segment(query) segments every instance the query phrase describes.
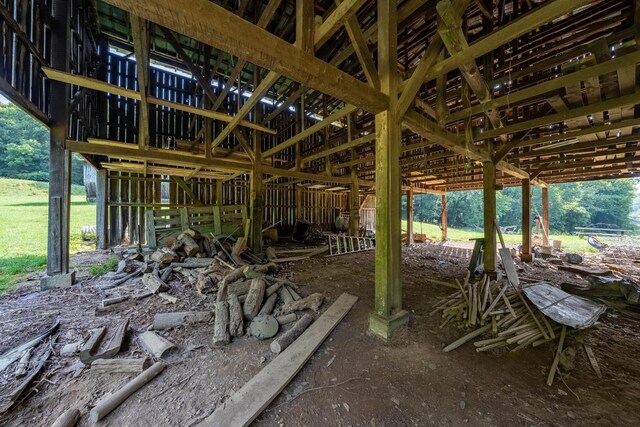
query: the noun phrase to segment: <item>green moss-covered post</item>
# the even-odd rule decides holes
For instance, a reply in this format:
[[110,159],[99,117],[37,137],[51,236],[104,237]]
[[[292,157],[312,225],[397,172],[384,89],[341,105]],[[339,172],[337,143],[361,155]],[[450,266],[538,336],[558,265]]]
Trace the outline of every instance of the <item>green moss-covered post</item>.
[[496,232],[495,228],[496,212],[496,173],[495,164],[491,161],[485,161],[483,164],[483,175],[484,219],[484,272],[490,275],[495,275],[496,241]]
[[396,116],[397,94],[397,33],[396,4],[395,0],[379,0],[377,4],[378,10],[378,56],[379,72],[382,92],[390,96],[389,109],[376,115],[375,119],[376,135],[376,238],[375,261],[375,308],[369,317],[369,328],[372,333],[385,340],[390,339],[398,329],[407,323],[408,313],[402,309],[401,258],[400,234],[401,222],[401,189],[399,163],[401,129]]
[[531,193],[531,182],[527,179],[522,179],[522,237],[521,260],[524,262],[529,262],[532,260],[531,249],[531,218],[530,214],[531,208],[530,209]]

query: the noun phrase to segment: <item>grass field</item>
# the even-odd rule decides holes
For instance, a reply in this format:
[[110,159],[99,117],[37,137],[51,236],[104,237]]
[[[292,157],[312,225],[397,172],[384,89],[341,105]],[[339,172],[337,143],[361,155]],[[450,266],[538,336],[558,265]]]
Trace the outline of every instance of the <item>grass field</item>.
[[[7,288],[23,275],[46,266],[48,199],[48,183],[0,178],[0,292]],[[71,251],[76,252],[82,249],[90,249],[94,246],[86,246],[81,239],[81,226],[95,224],[95,204],[85,202],[84,187],[80,186],[73,186],[72,193],[71,218]]]
[[[562,241],[562,249],[579,253],[590,252],[595,252],[596,250],[588,244],[586,238],[573,235],[556,235],[551,232],[550,239],[557,239]],[[471,230],[448,228],[448,240],[467,241],[470,239],[483,237],[483,232],[479,230]],[[426,223],[414,222],[414,233],[425,234],[432,239],[437,240],[441,240],[441,231],[439,225]],[[503,237],[506,244],[522,244],[522,234],[504,234]],[[406,221],[402,221],[402,229],[406,232]]]

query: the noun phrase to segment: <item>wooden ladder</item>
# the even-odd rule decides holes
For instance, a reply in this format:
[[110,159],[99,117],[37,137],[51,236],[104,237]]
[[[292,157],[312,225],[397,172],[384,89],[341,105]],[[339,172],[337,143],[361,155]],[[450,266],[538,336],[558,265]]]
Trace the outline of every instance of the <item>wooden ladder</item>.
[[329,254],[325,256],[333,256],[361,252],[374,249],[375,247],[375,238],[369,238],[356,236],[336,235],[327,235],[328,238]]

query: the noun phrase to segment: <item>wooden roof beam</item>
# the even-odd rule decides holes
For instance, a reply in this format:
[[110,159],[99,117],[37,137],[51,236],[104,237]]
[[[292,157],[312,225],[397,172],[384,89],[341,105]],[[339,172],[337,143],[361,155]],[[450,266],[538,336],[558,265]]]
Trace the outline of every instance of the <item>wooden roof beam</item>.
[[[50,79],[99,91],[129,98],[140,101],[141,94],[133,90],[124,88],[95,79],[83,76],[63,72],[49,68],[43,67],[42,69],[46,76]],[[151,104],[158,105],[225,122],[232,122],[235,118],[226,114],[182,104],[172,102],[152,97],[147,97],[147,102]],[[242,120],[239,125],[271,134],[277,133],[273,130],[246,120]]]
[[300,83],[373,113],[383,112],[388,105],[388,96],[278,37],[250,23],[208,0],[150,0],[143,2],[131,2],[127,0],[105,0],[105,2],[209,45],[216,47],[262,67],[281,74]]
[[325,19],[315,30],[314,39],[314,44],[316,47],[320,47],[330,39],[332,35],[336,33],[357,11],[367,0],[345,0],[340,3],[330,16]]
[[147,98],[149,87],[149,30],[147,21],[134,15],[130,14],[131,31],[133,42],[139,91],[140,101],[140,105],[138,119],[138,142],[141,147],[149,147],[149,108]]

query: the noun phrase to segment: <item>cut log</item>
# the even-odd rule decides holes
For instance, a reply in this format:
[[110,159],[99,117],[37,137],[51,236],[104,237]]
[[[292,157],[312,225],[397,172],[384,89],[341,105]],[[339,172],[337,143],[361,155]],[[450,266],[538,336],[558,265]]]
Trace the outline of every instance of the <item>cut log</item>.
[[311,295],[298,301],[293,301],[284,304],[281,310],[281,314],[288,314],[297,311],[308,309],[315,311],[317,311],[325,299],[321,293],[315,293]]
[[147,331],[142,334],[138,337],[138,341],[142,349],[147,353],[155,358],[159,359],[166,355],[172,350],[176,348],[175,345],[166,339],[151,331]]
[[151,260],[159,264],[166,265],[178,260],[179,258],[176,252],[169,248],[163,247],[164,248],[159,248],[150,256]]
[[302,297],[295,291],[291,288],[287,286],[287,289],[290,294],[295,301],[298,301],[302,299]]
[[102,300],[101,304],[102,308],[115,304],[120,303],[127,300],[130,297],[124,296],[117,296],[119,297],[115,297]]
[[237,281],[228,285],[228,294],[234,293],[239,296],[244,295],[248,293],[253,279],[248,280],[238,281]]
[[294,301],[286,286],[282,286],[278,292],[280,299],[285,305]]
[[163,292],[167,291],[170,287],[164,282],[154,273],[146,273],[143,277],[143,282],[146,287],[154,293]]
[[171,266],[167,267],[161,272],[160,279],[165,283],[169,281],[173,272],[173,267]]
[[90,414],[90,418],[94,423],[102,419],[127,399],[127,398],[154,378],[164,370],[166,365],[161,360],[132,380],[119,390],[107,397],[91,410]]
[[230,340],[229,326],[230,322],[229,315],[229,304],[225,301],[219,301],[215,303],[215,318],[214,329],[213,346],[223,346],[229,344]]
[[286,315],[276,317],[276,319],[280,325],[284,325],[293,322],[297,320],[297,316],[295,313],[291,313]]
[[[126,319],[113,328],[109,328],[108,335],[106,326],[93,331],[88,341],[83,346],[80,351],[79,358],[86,365],[90,365],[95,359],[105,359],[114,357],[119,352],[130,321]],[[111,337],[105,344],[103,341],[106,334]]]
[[187,234],[183,233],[178,236],[178,241],[183,243],[182,249],[188,257],[194,256],[200,251],[200,247],[196,241],[190,236]]
[[283,283],[281,282],[279,282],[275,284],[270,286],[266,289],[266,296],[268,297],[270,296],[279,290],[283,285]]
[[246,248],[247,244],[246,238],[242,237],[238,237],[234,246],[232,250],[232,255],[239,257]]
[[20,378],[26,375],[28,369],[31,356],[33,348],[28,349],[24,350],[18,363],[16,367],[15,374],[15,378]]
[[278,295],[274,292],[272,295],[268,297],[260,310],[258,314],[261,315],[270,315],[272,312],[275,306]]
[[232,293],[228,296],[229,312],[229,331],[231,336],[235,337],[243,335],[244,331],[244,326],[243,313],[241,305],[236,294]]
[[154,316],[153,327],[154,330],[161,330],[198,323],[211,321],[212,313],[207,311],[189,311],[187,312],[180,312],[158,313]]
[[150,363],[148,357],[144,357],[142,358],[112,359],[100,359],[96,360],[91,363],[91,372],[95,372],[100,374],[123,373],[140,373],[147,369]]
[[252,279],[251,285],[244,304],[243,310],[245,318],[251,320],[257,315],[259,311],[263,301],[266,288],[266,285],[264,280],[260,278]]
[[226,277],[225,275],[224,281],[225,283],[230,284],[236,281],[246,278],[245,274],[245,270],[251,269],[250,268],[250,266],[244,266],[242,267],[241,267],[231,271]]
[[210,275],[202,273],[200,273],[197,280],[195,285],[197,292],[201,295],[208,293],[214,292],[214,282]]
[[80,419],[80,411],[76,408],[70,408],[58,417],[55,422],[50,427],[74,427]]
[[124,260],[120,260],[117,265],[117,269],[115,273],[118,274],[124,272],[124,271],[126,267],[126,261]]
[[177,297],[173,296],[168,293],[164,292],[160,292],[159,294],[158,292],[158,296],[172,304],[173,304],[177,303],[178,299]]
[[195,240],[199,240],[203,237],[201,233],[197,230],[191,228],[187,228],[187,229],[183,231],[183,234],[187,235],[193,239]]
[[300,336],[313,321],[314,319],[310,313],[306,313],[303,317],[298,320],[291,328],[282,335],[276,339],[271,343],[270,348],[273,353],[279,354],[285,349]]

